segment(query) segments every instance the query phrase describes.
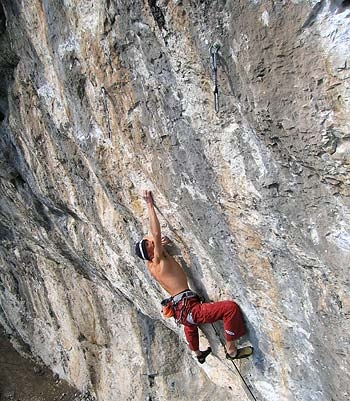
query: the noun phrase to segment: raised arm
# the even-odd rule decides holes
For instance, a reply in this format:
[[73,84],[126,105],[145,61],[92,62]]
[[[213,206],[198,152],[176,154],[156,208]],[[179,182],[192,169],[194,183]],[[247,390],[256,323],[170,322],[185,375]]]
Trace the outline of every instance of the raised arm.
[[155,210],[152,196],[151,191],[146,190],[143,194],[143,198],[145,199],[147,206],[149,218],[150,232],[153,238],[154,244],[154,257],[161,258],[163,249],[162,244],[161,230],[159,221]]

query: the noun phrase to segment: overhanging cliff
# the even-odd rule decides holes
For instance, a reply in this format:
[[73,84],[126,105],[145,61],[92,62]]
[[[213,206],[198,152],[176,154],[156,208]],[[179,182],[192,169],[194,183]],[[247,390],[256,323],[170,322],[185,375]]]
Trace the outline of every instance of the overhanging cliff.
[[[147,214],[139,190],[153,189],[164,233],[173,239],[178,257],[190,278],[193,289],[213,300],[233,298],[241,305],[249,331],[248,341],[256,348],[254,358],[237,364],[257,400],[344,401],[350,397],[349,363],[350,159],[349,79],[350,75],[350,5],[348,1],[186,1],[176,0],[127,2],[116,0],[2,0],[0,11],[0,115],[1,119],[0,222],[0,322],[22,350],[36,357],[83,392],[88,390],[100,400],[207,400],[250,399],[243,384],[226,359],[212,327],[203,327],[202,346],[209,340],[215,353],[199,366],[186,347],[181,328],[161,317],[160,301],[165,295],[149,276],[143,264],[133,255],[133,244],[147,229]],[[217,60],[219,111],[214,110],[210,46],[220,44]]]

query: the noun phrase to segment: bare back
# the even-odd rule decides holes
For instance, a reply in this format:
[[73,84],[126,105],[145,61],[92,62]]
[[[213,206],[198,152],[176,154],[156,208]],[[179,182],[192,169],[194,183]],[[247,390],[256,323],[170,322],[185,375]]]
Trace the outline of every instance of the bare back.
[[182,268],[176,260],[163,249],[163,254],[160,259],[159,263],[153,262],[147,262],[147,266],[151,274],[160,285],[172,296],[177,294],[184,290],[189,289],[188,285],[187,278]]

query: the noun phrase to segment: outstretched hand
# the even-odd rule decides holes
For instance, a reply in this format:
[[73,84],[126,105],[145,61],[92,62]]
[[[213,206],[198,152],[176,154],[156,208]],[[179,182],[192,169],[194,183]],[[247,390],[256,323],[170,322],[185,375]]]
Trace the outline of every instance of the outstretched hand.
[[142,196],[144,200],[145,200],[147,204],[149,204],[153,205],[153,199],[151,191],[147,190],[144,190]]

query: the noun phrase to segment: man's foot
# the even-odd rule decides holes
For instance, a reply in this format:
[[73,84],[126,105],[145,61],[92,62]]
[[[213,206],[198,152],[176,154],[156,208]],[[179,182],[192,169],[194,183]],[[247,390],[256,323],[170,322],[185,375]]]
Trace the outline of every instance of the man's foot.
[[236,353],[233,355],[228,354],[230,353],[226,353],[226,358],[230,360],[241,359],[246,358],[253,354],[253,347],[249,346],[248,346],[241,348],[237,349]]
[[203,364],[205,362],[206,358],[211,352],[212,351],[210,347],[208,347],[207,350],[203,351],[201,351],[201,354],[197,356],[197,359],[200,364]]

